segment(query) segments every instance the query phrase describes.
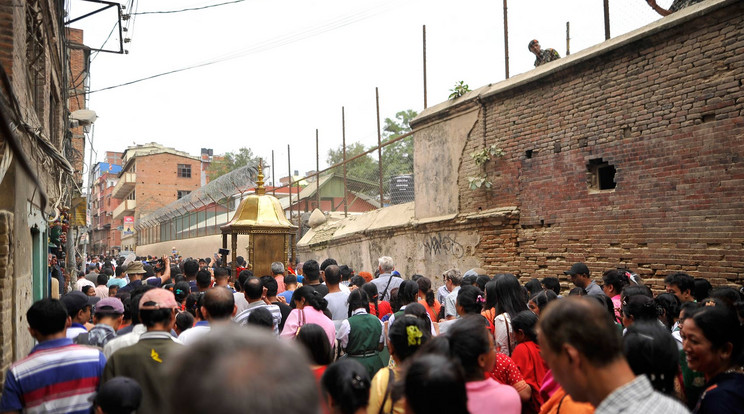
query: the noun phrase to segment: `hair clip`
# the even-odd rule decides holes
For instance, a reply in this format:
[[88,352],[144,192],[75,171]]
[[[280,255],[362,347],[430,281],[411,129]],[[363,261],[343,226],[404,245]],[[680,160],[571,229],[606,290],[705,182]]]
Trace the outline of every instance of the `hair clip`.
[[487,301],[480,295],[478,295],[476,299],[476,302],[479,303],[484,303]]
[[408,345],[410,346],[417,345],[421,345],[421,339],[423,335],[421,331],[416,325],[411,325],[406,328],[407,333]]
[[356,374],[352,377],[351,382],[352,388],[360,390],[360,389],[364,389],[364,384],[362,384],[363,379],[362,378],[362,377],[357,374]]

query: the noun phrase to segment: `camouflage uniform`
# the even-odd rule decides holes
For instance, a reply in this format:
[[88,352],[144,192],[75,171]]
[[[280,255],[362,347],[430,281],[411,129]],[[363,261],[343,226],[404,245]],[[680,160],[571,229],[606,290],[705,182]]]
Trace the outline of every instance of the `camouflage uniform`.
[[551,48],[549,48],[540,51],[535,60],[534,65],[536,67],[549,62],[560,58],[558,52]]
[[704,0],[674,0],[672,4],[669,9],[670,12],[675,12],[687,7],[703,1]]
[[78,344],[95,346],[102,349],[106,343],[117,336],[115,331],[111,326],[104,324],[97,324],[88,332],[78,336],[75,341]]

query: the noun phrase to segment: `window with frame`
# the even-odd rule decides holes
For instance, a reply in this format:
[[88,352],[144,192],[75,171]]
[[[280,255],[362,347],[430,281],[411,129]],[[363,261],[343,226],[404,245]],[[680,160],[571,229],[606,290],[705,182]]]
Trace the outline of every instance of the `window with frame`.
[[185,190],[178,190],[177,193],[177,199],[180,199],[184,197],[189,194],[190,194],[191,191]]
[[189,164],[178,164],[178,168],[177,171],[178,177],[185,178],[191,178],[191,165]]

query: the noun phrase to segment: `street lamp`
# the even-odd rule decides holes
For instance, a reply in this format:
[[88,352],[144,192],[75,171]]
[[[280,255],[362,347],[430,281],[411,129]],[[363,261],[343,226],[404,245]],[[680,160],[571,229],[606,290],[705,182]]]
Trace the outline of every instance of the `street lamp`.
[[[81,126],[83,127],[84,133],[90,132],[90,126],[94,123],[97,118],[96,112],[88,109],[79,109],[70,114],[70,128]],[[93,180],[92,170],[93,154],[93,135],[91,135],[90,144],[91,142],[90,154],[88,168],[88,190],[86,196],[86,225],[84,228],[86,235],[89,229],[87,225],[88,221],[87,217],[90,204],[90,198],[92,190]],[[87,243],[83,244],[81,267],[83,271],[86,264],[87,248],[88,243],[90,243],[90,237]]]

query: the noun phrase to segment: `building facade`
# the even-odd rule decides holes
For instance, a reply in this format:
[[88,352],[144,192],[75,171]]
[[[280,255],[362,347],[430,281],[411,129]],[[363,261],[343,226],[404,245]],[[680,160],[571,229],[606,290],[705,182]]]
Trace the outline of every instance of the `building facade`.
[[[0,307],[0,369],[4,372],[11,362],[26,356],[34,341],[28,333],[25,314],[33,301],[51,295],[51,288],[47,265],[51,230],[61,231],[68,226],[66,211],[73,197],[79,196],[76,185],[80,183],[82,164],[82,142],[76,134],[83,130],[69,130],[69,110],[84,107],[85,101],[81,95],[73,108],[69,91],[75,91],[70,71],[85,65],[80,60],[85,58],[84,54],[68,53],[68,33],[64,30],[64,2],[44,0],[17,1],[0,0],[0,195]],[[60,255],[69,250],[60,233],[53,248]],[[74,259],[68,256],[68,263],[74,263]],[[83,34],[75,33],[80,40]]]
[[123,231],[121,237],[121,251],[134,251],[137,245],[134,227],[140,218],[188,194],[201,186],[202,170],[200,157],[192,156],[187,153],[155,143],[131,146],[122,154],[122,169],[118,176],[118,181],[111,193],[112,197],[120,200],[120,204],[113,211],[112,220],[123,220]]
[[121,236],[123,229],[123,222],[121,218],[114,220],[113,213],[122,201],[112,196],[113,190],[118,180],[118,175],[121,171],[121,160],[123,153],[108,151],[105,156],[105,160],[96,164],[93,169],[93,185],[91,189],[90,215],[91,235],[91,244],[90,253],[97,255],[116,255],[121,249]]

